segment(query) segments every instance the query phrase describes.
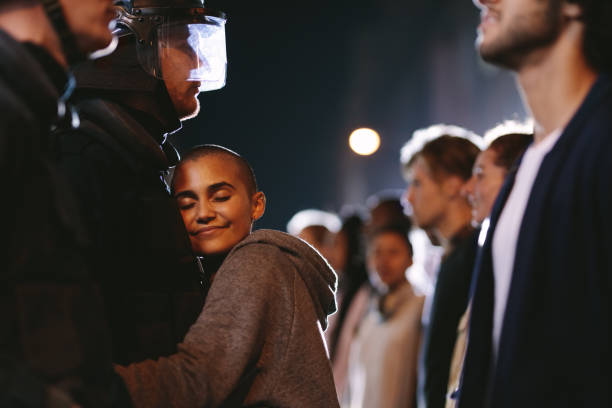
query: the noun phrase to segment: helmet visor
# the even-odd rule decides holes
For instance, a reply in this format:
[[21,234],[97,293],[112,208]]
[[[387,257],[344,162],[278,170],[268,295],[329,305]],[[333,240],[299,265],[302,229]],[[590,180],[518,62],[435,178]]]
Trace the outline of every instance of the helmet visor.
[[179,78],[188,81],[200,82],[199,91],[207,91],[219,89],[225,85],[227,61],[225,35],[225,19],[206,16],[206,22],[188,23],[168,23],[160,25],[157,29],[157,44],[160,70],[155,72],[161,74],[160,79],[166,80]]

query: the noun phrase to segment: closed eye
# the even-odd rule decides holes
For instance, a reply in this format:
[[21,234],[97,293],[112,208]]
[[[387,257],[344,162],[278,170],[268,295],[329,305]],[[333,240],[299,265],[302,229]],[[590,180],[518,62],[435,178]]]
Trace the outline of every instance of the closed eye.
[[223,202],[228,201],[231,197],[231,195],[226,195],[228,196],[223,195],[225,196],[217,196],[213,197],[213,201],[218,202]]

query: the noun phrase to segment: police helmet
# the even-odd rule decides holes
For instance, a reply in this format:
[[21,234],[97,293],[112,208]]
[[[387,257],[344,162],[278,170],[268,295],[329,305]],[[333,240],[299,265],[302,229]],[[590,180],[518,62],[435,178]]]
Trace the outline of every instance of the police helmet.
[[200,91],[208,91],[222,88],[225,84],[227,62],[225,36],[226,14],[208,9],[204,7],[204,0],[124,0],[116,2],[117,15],[115,32],[116,36],[132,35],[136,37],[137,58],[144,71],[158,79],[164,80],[164,73],[162,69],[162,59],[173,52],[179,51],[188,56],[191,66],[187,81],[200,81]]

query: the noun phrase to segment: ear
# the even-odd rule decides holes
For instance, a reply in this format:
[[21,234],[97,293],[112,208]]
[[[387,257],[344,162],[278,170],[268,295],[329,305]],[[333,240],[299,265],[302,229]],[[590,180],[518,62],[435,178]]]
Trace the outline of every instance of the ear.
[[260,191],[255,193],[252,197],[252,203],[251,220],[255,221],[262,217],[265,211],[266,202],[266,198],[263,192]]
[[567,0],[562,3],[562,15],[566,18],[570,20],[578,20],[582,18],[583,14],[582,7],[574,1]]
[[447,197],[452,198],[463,193],[463,190],[465,182],[461,178],[457,176],[451,175],[446,178],[446,179],[442,181],[442,185],[441,186],[444,193]]

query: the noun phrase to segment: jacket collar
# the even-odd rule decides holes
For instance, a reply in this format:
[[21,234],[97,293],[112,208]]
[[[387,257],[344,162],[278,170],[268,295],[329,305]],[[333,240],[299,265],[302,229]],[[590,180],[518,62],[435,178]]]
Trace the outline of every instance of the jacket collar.
[[[103,128],[104,132],[112,137],[112,141],[106,141],[118,146],[123,150],[127,150],[130,158],[130,165],[135,168],[147,169],[152,167],[159,171],[164,171],[174,164],[178,156],[173,147],[169,146],[167,142],[163,146],[160,142],[161,134],[151,134],[148,129],[153,129],[142,123],[123,107],[109,100],[97,99],[87,99],[79,101],[78,105],[84,126],[91,124]],[[174,153],[170,160],[167,152]]]
[[415,296],[414,292],[410,284],[407,281],[402,283],[393,291],[386,294],[380,298],[378,306],[382,316],[385,320],[390,318],[408,301]]
[[[550,162],[550,158],[569,148],[575,135],[577,129],[581,128],[588,115],[599,102],[603,96],[612,85],[610,78],[605,74],[600,74],[598,78],[576,113],[565,128],[556,144],[544,158],[539,173],[544,173],[547,169],[546,165]],[[489,228],[483,250],[490,251],[492,238],[500,216],[513,187],[518,169],[522,161],[524,153],[517,162],[516,166],[509,172],[492,209]],[[542,174],[539,174],[534,182],[532,190],[538,194],[545,194],[544,190],[535,186],[543,184]],[[530,209],[529,204],[525,211],[525,215]]]
[[[4,31],[0,30],[0,76],[5,81],[5,85],[15,93],[16,97],[20,99],[24,106],[33,113],[35,118],[39,119],[41,123],[53,123],[57,117],[59,93],[57,88],[50,79],[43,66],[36,56],[30,52],[25,45],[17,41]],[[31,48],[36,46],[30,44]],[[46,52],[41,49],[41,53]]]

